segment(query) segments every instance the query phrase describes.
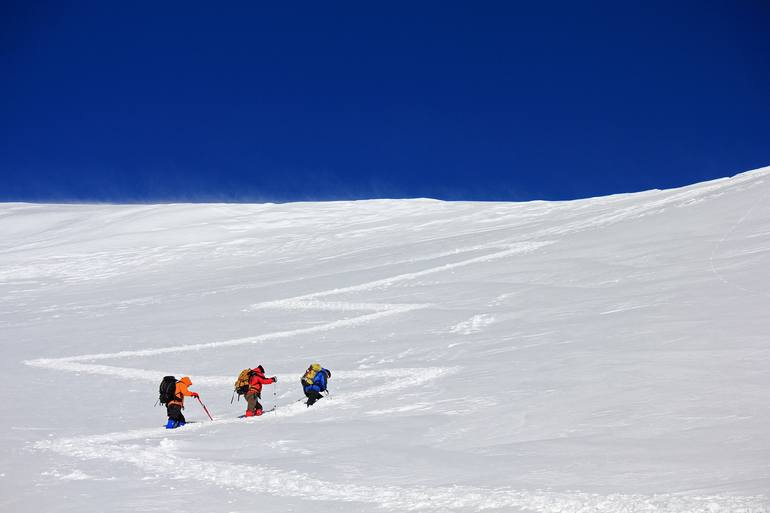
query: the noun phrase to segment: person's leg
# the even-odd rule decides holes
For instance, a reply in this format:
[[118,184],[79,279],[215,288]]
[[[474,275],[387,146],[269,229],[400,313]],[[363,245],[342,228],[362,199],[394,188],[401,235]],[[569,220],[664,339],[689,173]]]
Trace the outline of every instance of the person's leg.
[[307,397],[308,397],[308,401],[306,403],[308,407],[313,405],[316,402],[323,397],[321,393],[319,391],[310,389],[305,392]]
[[246,416],[249,417],[254,415],[254,412],[257,401],[256,398],[256,394],[252,393],[245,394],[247,405]]
[[169,419],[166,427],[170,429],[177,427],[185,423],[185,419],[181,411],[181,406],[177,404],[171,404],[167,406],[167,412]]
[[167,405],[167,412],[168,420],[166,426],[167,429],[171,429],[175,427],[176,422],[174,419],[175,414],[173,409],[173,405]]

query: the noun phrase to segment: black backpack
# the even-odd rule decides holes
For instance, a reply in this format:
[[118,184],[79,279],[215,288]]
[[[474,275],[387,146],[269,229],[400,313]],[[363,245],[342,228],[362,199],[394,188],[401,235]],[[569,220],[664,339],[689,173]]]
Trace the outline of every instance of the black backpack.
[[174,376],[165,376],[161,382],[159,388],[159,404],[166,405],[172,401],[176,398],[176,385],[177,381]]

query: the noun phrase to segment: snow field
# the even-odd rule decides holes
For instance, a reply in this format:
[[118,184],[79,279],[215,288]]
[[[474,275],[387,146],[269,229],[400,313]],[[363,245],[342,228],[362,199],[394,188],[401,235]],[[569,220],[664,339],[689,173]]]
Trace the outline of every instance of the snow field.
[[[38,482],[20,480],[4,470],[4,496],[24,494],[24,503],[6,501],[17,511],[46,509],[89,511],[167,508],[166,494],[136,481],[134,471],[151,478],[174,468],[179,505],[196,512],[196,497],[218,498],[221,511],[249,511],[248,497],[258,493],[274,510],[290,510],[321,500],[337,511],[769,512],[768,426],[767,334],[767,257],[770,251],[767,169],[688,188],[561,203],[489,204],[394,201],[285,205],[53,206],[9,205],[2,208],[0,231],[6,241],[0,250],[1,324],[21,346],[5,343],[14,382],[43,371],[65,389],[116,381],[146,392],[98,406],[108,416],[131,410],[124,429],[101,431],[56,409],[68,433],[43,436],[30,425],[22,453],[4,446],[12,462],[32,453],[47,459]],[[163,413],[144,409],[163,374],[190,375],[217,420],[211,423],[189,402],[187,416],[197,422],[172,433],[161,428]],[[257,419],[236,419],[241,406],[207,401],[229,391],[238,369],[261,362],[279,378],[280,395],[264,394],[264,404],[278,403],[278,411]],[[297,372],[316,359],[332,369],[331,396],[309,410],[298,402]],[[88,486],[87,497],[49,502],[30,487],[64,491],[75,482]],[[37,410],[26,404],[12,408],[13,423],[21,424]],[[84,410],[86,401],[75,394],[62,399],[63,406]],[[216,336],[227,329],[239,334],[231,339]],[[264,323],[256,332],[247,330],[251,321]],[[109,462],[108,476],[95,464]]]

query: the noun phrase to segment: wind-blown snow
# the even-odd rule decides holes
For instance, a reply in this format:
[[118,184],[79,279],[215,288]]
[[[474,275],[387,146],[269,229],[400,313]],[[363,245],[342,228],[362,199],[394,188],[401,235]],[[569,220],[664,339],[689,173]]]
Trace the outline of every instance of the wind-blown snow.
[[[293,511],[320,503],[328,511],[683,512],[770,512],[770,329],[770,167],[734,177],[682,188],[568,202],[482,203],[394,200],[273,205],[0,205],[0,326],[2,330],[3,440],[0,444],[0,511]],[[196,402],[187,400],[188,426],[174,431],[163,430],[164,410],[154,407],[159,380],[166,374],[188,375],[216,420],[211,422]],[[231,401],[232,383],[240,370],[261,363],[280,382],[263,390],[263,403],[279,408],[258,419],[238,419],[245,403]],[[330,397],[307,409],[297,379],[313,360],[331,368]]]

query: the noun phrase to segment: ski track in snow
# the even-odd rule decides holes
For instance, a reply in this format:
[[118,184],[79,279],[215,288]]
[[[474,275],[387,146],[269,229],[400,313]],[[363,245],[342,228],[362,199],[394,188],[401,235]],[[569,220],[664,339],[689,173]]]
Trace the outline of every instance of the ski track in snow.
[[[216,486],[283,497],[366,503],[390,510],[409,511],[480,511],[490,509],[512,509],[550,513],[577,513],[602,512],[647,513],[685,512],[700,513],[731,512],[757,513],[768,509],[767,497],[759,496],[745,497],[617,494],[603,495],[580,492],[529,491],[506,488],[486,488],[466,486],[373,486],[325,481],[298,471],[284,471],[268,467],[179,457],[175,451],[175,439],[201,430],[254,420],[229,418],[210,422],[191,424],[180,430],[170,432],[159,427],[81,437],[45,440],[34,443],[34,447],[82,460],[104,459],[118,463],[133,464],[149,474],[165,474],[168,468],[175,468],[175,478],[200,481]],[[329,296],[381,289],[421,277],[536,250],[555,242],[531,240],[512,244],[468,248],[466,252],[497,249],[489,254],[360,284],[250,305],[242,311],[249,312],[267,308],[368,313],[309,327],[229,340],[57,358],[43,358],[25,361],[27,365],[75,373],[117,376],[126,379],[156,383],[164,372],[91,363],[100,360],[121,359],[262,343],[355,326],[429,307],[425,304],[393,304],[320,300]],[[638,207],[623,208],[565,226],[537,232],[536,236],[553,236],[614,222],[624,218],[642,216],[671,204],[686,206],[722,189],[725,183],[718,182],[709,186],[665,196]],[[460,369],[454,368],[429,367],[406,369],[376,369],[378,373],[397,378],[386,385],[335,395],[333,400],[318,404],[317,408],[337,408],[370,397],[424,384]],[[277,414],[260,418],[259,422],[280,422],[287,417],[306,414],[309,410],[300,402],[278,407]],[[481,314],[450,328],[453,333],[470,334],[495,320]],[[334,377],[342,382],[369,379],[373,370],[337,371]],[[231,386],[232,376],[198,376],[195,383],[213,386]],[[72,474],[72,480],[87,474]],[[712,252],[712,272],[721,278],[714,268]],[[728,182],[734,185],[749,178]],[[446,255],[463,254],[464,249]],[[728,234],[714,247],[716,251]],[[243,474],[253,476],[243,481]],[[753,207],[736,225],[749,215]]]
[[[375,486],[336,483],[322,480],[298,471],[285,471],[269,467],[179,457],[175,453],[174,438],[210,424],[192,424],[177,432],[165,433],[156,428],[94,437],[40,441],[34,447],[83,460],[104,459],[114,462],[132,464],[151,474],[164,474],[168,468],[175,468],[175,479],[194,480],[227,488],[282,497],[303,498],[312,497],[317,500],[369,503],[386,509],[402,511],[462,511],[510,508],[547,513],[588,513],[592,512],[657,513],[710,513],[726,511],[733,513],[755,513],[763,510],[768,505],[763,497],[684,496],[667,494],[649,496],[625,494],[604,495],[575,492],[523,491],[504,488],[493,489],[464,486],[433,487]],[[151,438],[162,438],[159,444],[148,447],[134,444],[121,447],[120,442]],[[277,422],[282,418],[267,416],[259,422]],[[229,419],[212,425],[245,421]],[[299,412],[308,411],[304,408],[294,408]],[[247,481],[241,478],[245,475],[251,476]]]
[[275,332],[249,337],[206,343],[190,344],[138,350],[132,350],[109,353],[99,353],[60,358],[38,359],[24,361],[27,365],[68,370],[63,364],[74,362],[137,357],[153,356],[164,354],[211,349],[261,343],[274,340],[289,338],[359,325],[389,316],[427,307],[429,305],[394,305],[393,308],[351,318],[339,320],[305,328]]

